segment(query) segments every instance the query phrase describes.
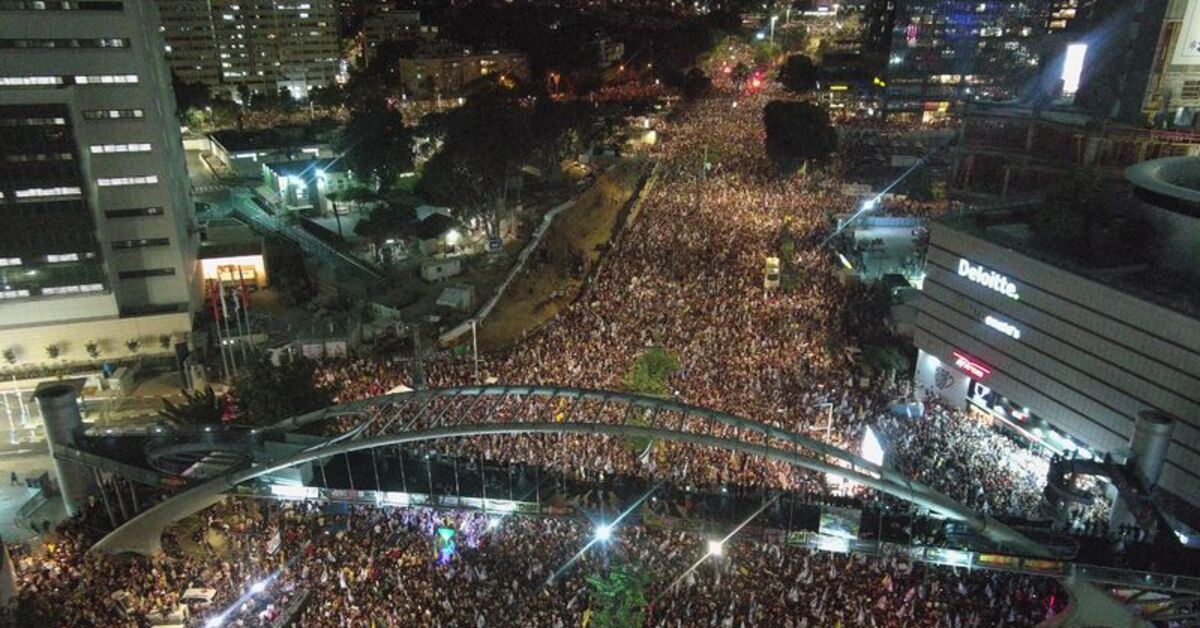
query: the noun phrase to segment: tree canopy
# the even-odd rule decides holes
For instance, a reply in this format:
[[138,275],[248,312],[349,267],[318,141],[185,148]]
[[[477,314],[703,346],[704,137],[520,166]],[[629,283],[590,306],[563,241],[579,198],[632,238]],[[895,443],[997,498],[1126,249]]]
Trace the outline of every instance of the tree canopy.
[[788,90],[795,93],[803,93],[811,91],[816,87],[817,77],[817,68],[810,57],[802,54],[793,54],[788,57],[780,69],[778,77],[781,84]]
[[489,235],[496,235],[507,195],[507,183],[530,158],[535,144],[534,128],[530,109],[515,99],[496,94],[488,94],[444,115],[440,122],[444,129],[444,142],[441,150],[425,164],[419,189],[421,195],[433,203],[453,208],[461,220],[479,219]]
[[612,567],[604,576],[594,575],[587,578],[590,590],[590,625],[596,628],[636,628],[644,625],[646,618],[646,608],[648,604],[645,591],[650,578],[643,572],[629,565],[619,565]]
[[642,353],[636,360],[626,374],[623,381],[625,388],[636,393],[660,396],[668,396],[671,392],[669,381],[670,376],[679,369],[681,365],[678,357],[667,349],[660,347],[651,347]]
[[355,233],[362,237],[377,241],[393,238],[407,238],[415,235],[413,228],[415,224],[416,216],[413,208],[389,204],[373,208],[368,216],[357,223],[355,227]]
[[220,399],[216,397],[214,390],[210,387],[206,387],[203,391],[181,391],[184,398],[183,402],[178,404],[164,397],[163,406],[158,412],[160,416],[175,426],[198,426],[215,424],[221,421],[223,407]]
[[354,172],[364,179],[374,178],[382,189],[388,187],[400,173],[411,170],[414,165],[411,131],[404,124],[400,113],[391,109],[384,98],[378,96],[362,103],[354,108],[347,124],[338,139],[338,147],[344,154],[343,158]]
[[330,405],[333,401],[330,392],[318,386],[315,379],[316,363],[304,356],[287,353],[280,356],[280,365],[276,366],[264,356],[252,363],[236,377],[233,387],[238,406],[242,412],[242,420],[254,425],[264,425],[274,423],[286,418],[310,412]]
[[820,161],[829,157],[837,148],[837,136],[826,111],[817,105],[805,102],[771,101],[764,108],[764,123],[766,130],[766,148],[767,156],[783,175],[794,173],[800,166],[810,160]]

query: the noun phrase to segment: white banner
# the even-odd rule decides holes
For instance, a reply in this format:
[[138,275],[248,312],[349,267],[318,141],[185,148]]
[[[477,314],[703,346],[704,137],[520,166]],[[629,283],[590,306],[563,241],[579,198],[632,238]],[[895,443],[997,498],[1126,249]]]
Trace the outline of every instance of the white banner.
[[1200,64],[1200,0],[1189,0],[1175,45],[1174,54],[1171,63],[1175,65],[1193,65]]

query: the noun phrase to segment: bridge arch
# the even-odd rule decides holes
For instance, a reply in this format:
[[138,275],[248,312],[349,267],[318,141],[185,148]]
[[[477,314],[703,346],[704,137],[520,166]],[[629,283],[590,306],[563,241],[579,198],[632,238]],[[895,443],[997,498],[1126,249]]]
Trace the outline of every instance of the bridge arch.
[[[1046,548],[993,519],[977,513],[946,496],[887,467],[877,465],[851,453],[799,434],[733,415],[666,399],[577,388],[488,386],[415,391],[382,396],[333,407],[286,420],[261,432],[280,432],[347,415],[364,414],[371,416],[356,429],[306,450],[262,465],[236,470],[185,491],[141,513],[96,543],[92,551],[151,554],[161,550],[161,535],[168,526],[215,503],[227,491],[245,482],[285,469],[329,457],[382,447],[482,435],[559,434],[563,433],[659,439],[727,450],[770,459],[851,480],[929,509],[966,524],[996,542],[1027,555],[1050,556]],[[621,423],[575,421],[510,421],[495,423],[465,423],[478,402],[489,399],[496,405],[506,399],[519,404],[529,399],[557,399],[567,403],[585,400],[626,409]],[[712,429],[700,431],[682,429],[688,418],[736,428],[733,438],[714,435]],[[628,421],[637,408],[653,415],[648,424],[635,424]],[[434,399],[450,404],[432,416],[427,416]],[[391,433],[388,428],[403,419],[407,421],[403,429]],[[666,411],[677,426],[656,419]],[[849,468],[827,462],[828,457],[844,461]],[[751,434],[762,436],[761,442],[746,439]],[[381,433],[370,436],[371,426]],[[814,454],[799,453],[805,448]]]

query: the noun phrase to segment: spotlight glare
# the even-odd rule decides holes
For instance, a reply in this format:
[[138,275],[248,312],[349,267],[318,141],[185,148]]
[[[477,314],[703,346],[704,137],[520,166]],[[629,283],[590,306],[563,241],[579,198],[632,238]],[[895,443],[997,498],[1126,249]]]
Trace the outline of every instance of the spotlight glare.
[[266,581],[260,581],[252,584],[250,591],[255,594],[259,594],[266,590],[267,585]]
[[206,624],[206,628],[219,628],[222,624],[222,619],[219,617],[210,618]]
[[720,557],[723,553],[723,541],[715,539],[711,539],[707,542],[708,554],[711,556]]
[[605,542],[611,540],[613,531],[611,524],[603,524],[596,529],[595,535],[596,541]]

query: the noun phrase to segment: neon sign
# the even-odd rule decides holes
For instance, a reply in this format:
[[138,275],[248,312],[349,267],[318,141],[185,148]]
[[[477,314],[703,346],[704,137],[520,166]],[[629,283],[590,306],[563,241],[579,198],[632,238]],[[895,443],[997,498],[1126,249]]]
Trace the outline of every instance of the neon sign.
[[988,314],[984,319],[984,323],[988,326],[1016,340],[1020,340],[1021,332],[1019,328],[1015,325],[997,317]]
[[990,368],[977,360],[958,351],[952,352],[956,367],[976,380],[982,380],[987,378],[992,372]]
[[965,277],[969,280],[1015,300],[1019,299],[1017,286],[1006,276],[980,265],[974,264],[967,260],[960,258],[957,271],[959,276]]

